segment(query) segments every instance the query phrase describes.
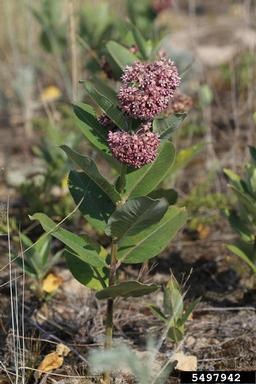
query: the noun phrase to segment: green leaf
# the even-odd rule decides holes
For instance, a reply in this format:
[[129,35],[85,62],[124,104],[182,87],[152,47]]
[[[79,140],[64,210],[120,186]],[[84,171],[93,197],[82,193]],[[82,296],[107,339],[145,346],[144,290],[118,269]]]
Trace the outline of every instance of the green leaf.
[[107,235],[120,239],[126,236],[132,236],[137,234],[143,230],[158,222],[163,216],[166,212],[168,208],[168,203],[164,199],[160,200],[153,200],[147,197],[141,197],[134,199],[129,200],[122,206],[117,208],[115,212],[111,216],[109,220],[105,231]]
[[[40,273],[40,269],[36,262],[35,257],[35,248],[32,241],[25,235],[21,233],[20,232],[18,240],[16,241],[21,241],[23,250],[24,266],[25,272],[34,277],[38,277]],[[22,258],[18,257],[19,258],[15,258],[15,261],[18,266],[23,269],[23,263]]]
[[106,265],[105,261],[99,256],[97,252],[92,246],[89,239],[84,236],[82,237],[75,234],[65,229],[61,228],[59,224],[57,224],[46,215],[42,213],[36,213],[30,218],[33,220],[38,220],[46,233],[56,238],[75,252],[78,258],[94,267],[100,267]]
[[130,23],[129,22],[129,26],[132,32],[135,42],[138,47],[140,52],[143,59],[146,60],[149,58],[150,53],[148,49],[148,45],[146,40],[145,40],[143,36],[139,30],[134,24]]
[[126,282],[122,282],[118,284],[104,289],[96,293],[96,297],[101,300],[103,299],[107,299],[111,298],[113,299],[117,297],[137,297],[149,294],[155,291],[159,288],[159,286],[152,284],[143,284],[139,282],[135,281],[128,281]]
[[184,335],[184,333],[179,328],[175,327],[170,327],[168,331],[168,334],[167,334],[169,338],[175,342],[178,342],[182,340]]
[[17,257],[19,258],[13,256],[13,260],[14,259],[16,264],[27,274],[34,278],[39,278],[39,272],[34,268],[32,264],[31,264],[25,259],[23,262],[22,258]]
[[50,254],[51,242],[51,238],[47,236],[43,235],[36,241],[35,246],[35,255],[37,264],[43,269],[46,265]]
[[172,143],[166,140],[160,147],[158,156],[156,160],[151,164],[147,165],[143,167],[138,170],[132,171],[126,175],[126,197],[133,198],[141,196],[145,196],[152,192],[164,179],[169,172],[174,163],[175,157],[175,149]]
[[250,146],[249,147],[250,155],[255,166],[256,162],[256,147]]
[[20,233],[18,239],[17,237],[17,241],[19,241],[21,240],[23,248],[23,252],[25,257],[33,257],[33,255],[35,251],[33,244],[33,242],[24,234]]
[[[28,237],[24,234],[20,233],[19,236],[19,237],[22,241],[23,245],[25,246],[25,250],[24,248],[23,251],[29,252],[31,248],[32,251],[33,243],[30,239],[29,237]],[[27,250],[29,251],[26,251],[26,248],[30,248]]]
[[178,129],[181,124],[186,117],[188,115],[184,114],[176,114],[168,117],[154,119],[153,124],[153,131],[157,133],[160,137],[162,139],[169,139],[175,131],[177,129]]
[[99,122],[98,122],[94,111],[92,107],[86,104],[80,103],[73,107],[76,118],[77,123],[82,132],[89,142],[98,149],[109,153],[109,149],[107,143],[107,130],[103,128]]
[[[21,241],[23,246],[24,263],[25,271],[27,268],[27,272],[32,275],[32,274],[38,276],[40,275],[41,261],[38,254],[35,249],[35,246],[31,240],[25,235],[21,233],[20,233],[19,237]],[[22,260],[18,258],[17,261],[18,265],[22,268]]]
[[241,181],[241,177],[232,171],[228,169],[224,169],[224,172],[226,176],[227,176],[229,180],[232,185],[233,186],[240,190],[242,190]]
[[68,183],[70,192],[76,204],[80,202],[79,209],[86,219],[95,228],[100,231],[104,231],[110,216],[115,210],[115,205],[106,193],[89,177],[83,172],[71,171],[68,178]]
[[113,104],[113,103],[106,95],[104,96],[100,93],[98,91],[95,86],[91,83],[87,82],[85,86],[87,92],[92,99],[107,115],[121,130],[126,130],[127,128],[127,122],[124,116],[117,106],[117,105]]
[[107,50],[114,60],[123,71],[127,65],[131,65],[132,64],[136,61],[138,61],[138,58],[131,52],[127,49],[121,45],[113,41],[109,41],[106,45]]
[[202,298],[197,298],[197,299],[190,303],[190,304],[186,310],[185,312],[179,320],[178,318],[177,324],[181,326],[183,326],[188,319],[191,314],[192,314],[196,307],[199,303],[201,299]]
[[64,251],[64,256],[68,267],[75,279],[79,281],[83,285],[88,287],[92,289],[99,290],[106,287],[105,281],[106,281],[108,276],[107,269],[103,267],[104,268],[95,268],[91,266],[87,263],[78,258],[77,255],[67,250]]
[[166,199],[169,205],[173,205],[177,202],[178,196],[177,192],[173,189],[166,189],[160,188],[156,190],[147,195],[153,199],[159,199],[163,198]]
[[119,193],[112,186],[99,172],[96,165],[93,160],[74,151],[70,148],[65,145],[61,147],[70,159],[81,168],[92,181],[104,192],[114,203],[121,200]]
[[132,264],[141,263],[150,259],[160,254],[176,234],[179,229],[186,223],[187,218],[187,214],[184,208],[178,208],[173,206],[169,208],[163,218],[156,224],[146,229],[135,236],[123,238],[119,243],[118,259],[124,263],[130,263]]
[[154,305],[150,305],[149,307],[153,315],[155,316],[162,321],[166,322],[167,318],[166,317],[159,307],[158,307]]
[[235,231],[239,233],[239,234],[243,240],[249,242],[254,240],[254,234],[252,233],[245,220],[239,217],[235,211],[226,210],[224,212],[229,221],[230,224]]
[[111,101],[114,105],[118,105],[118,99],[115,90],[106,84],[106,81],[104,81],[99,78],[94,77],[92,82],[97,92],[101,95],[105,97]]
[[171,322],[175,321],[181,317],[183,313],[183,298],[180,285],[179,284],[173,275],[172,275],[164,291],[164,307],[165,313],[167,313],[170,317]]
[[244,207],[247,211],[248,214],[254,216],[254,219],[256,219],[256,202],[252,199],[250,195],[246,193],[232,185],[231,186],[232,190],[235,192],[239,200],[239,201]]
[[244,251],[237,247],[238,246],[232,245],[227,245],[227,248],[233,253],[239,257],[245,262],[246,262],[248,266],[252,269],[255,274],[256,272],[256,266],[244,252]]

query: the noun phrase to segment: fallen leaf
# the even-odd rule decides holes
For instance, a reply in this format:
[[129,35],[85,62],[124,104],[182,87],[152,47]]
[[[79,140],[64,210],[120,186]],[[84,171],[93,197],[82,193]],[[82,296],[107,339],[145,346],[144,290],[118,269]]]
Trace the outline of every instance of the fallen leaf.
[[59,287],[63,282],[63,278],[52,273],[51,273],[47,275],[47,277],[43,280],[42,285],[42,289],[43,291],[48,293],[52,293],[58,289]]
[[183,371],[196,371],[197,369],[197,357],[192,355],[186,355],[182,352],[177,352],[172,356],[171,361],[177,361],[177,365],[176,365],[175,369]]
[[44,89],[43,90],[40,95],[40,100],[45,103],[48,103],[57,100],[61,95],[61,90],[57,87],[53,85],[52,85],[50,86],[49,86]]
[[35,372],[35,376],[37,379],[40,378],[43,373],[46,373],[59,368],[63,365],[64,359],[64,357],[66,357],[70,351],[68,347],[63,344],[58,344],[56,347],[56,351],[50,353],[46,355],[40,364],[37,369],[39,371]]
[[57,351],[58,355],[66,357],[69,354],[70,350],[67,346],[61,343],[59,344],[58,344],[56,348],[56,353]]
[[49,372],[53,370],[57,369],[61,367],[64,361],[64,357],[63,356],[59,356],[57,352],[55,351],[56,352],[52,352],[45,356],[45,357],[41,363],[40,364],[38,368],[37,369],[41,372],[38,372],[39,377],[44,373]]
[[199,236],[200,239],[203,240],[207,238],[208,238],[208,237],[210,233],[210,229],[209,227],[204,225],[200,223],[197,227],[197,229]]

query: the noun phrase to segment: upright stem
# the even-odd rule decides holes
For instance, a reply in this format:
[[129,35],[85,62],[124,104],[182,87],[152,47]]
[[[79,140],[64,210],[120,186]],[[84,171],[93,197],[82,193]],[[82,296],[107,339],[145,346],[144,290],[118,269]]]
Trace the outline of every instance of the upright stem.
[[[104,349],[107,350],[111,349],[112,345],[113,325],[113,319],[114,299],[108,299],[107,303],[106,320],[105,341],[104,345]],[[111,252],[110,268],[109,275],[109,287],[113,286],[116,282],[117,258],[117,249],[118,251],[117,239],[113,238],[112,237]],[[125,182],[126,184],[125,176],[128,168],[124,165],[122,165],[121,171],[116,185],[116,189],[121,193],[125,191]],[[104,372],[103,377],[104,384],[110,384],[111,380],[110,373],[108,372]],[[118,206],[122,205],[122,202],[119,202]]]
[[[114,300],[109,298],[107,302],[106,323],[105,340],[104,349],[107,350],[111,349],[112,345],[113,323],[113,314]],[[118,240],[114,239],[112,240],[111,253],[110,271],[109,280],[109,286],[113,286],[115,284],[116,274],[117,252],[117,241]],[[103,375],[103,379],[105,384],[110,384],[111,380],[109,372],[105,372]]]
[[[108,299],[107,304],[106,325],[106,326],[105,349],[110,349],[112,345],[112,339],[113,319],[113,299]],[[115,281],[116,274],[117,246],[116,240],[112,240],[111,255],[111,261],[110,268],[109,285],[110,287],[114,285]]]

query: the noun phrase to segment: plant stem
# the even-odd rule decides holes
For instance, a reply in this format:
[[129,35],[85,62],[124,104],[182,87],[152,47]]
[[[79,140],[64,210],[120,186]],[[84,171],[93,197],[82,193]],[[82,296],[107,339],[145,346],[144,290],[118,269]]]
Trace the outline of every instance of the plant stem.
[[[108,299],[107,303],[106,320],[105,341],[104,345],[104,349],[107,350],[111,349],[112,345],[113,325],[113,321],[114,299]],[[111,254],[110,266],[109,277],[109,287],[113,286],[116,282],[117,260],[117,249],[118,251],[117,239],[113,238],[112,237]],[[127,167],[124,165],[122,165],[121,172],[118,180],[116,186],[117,192],[123,193],[125,189],[126,180],[125,175],[126,177]],[[110,384],[111,380],[110,373],[106,371],[103,375],[104,384]],[[122,202],[119,202],[118,206],[122,205]]]
[[[104,349],[107,350],[111,349],[112,345],[113,323],[113,314],[114,300],[109,298],[107,302],[106,323],[105,340]],[[116,274],[117,252],[117,241],[118,240],[114,239],[112,240],[111,253],[110,273],[109,278],[109,286],[111,286],[115,284]],[[109,372],[104,372],[103,377],[104,383],[106,384],[110,384],[111,379],[110,376]]]

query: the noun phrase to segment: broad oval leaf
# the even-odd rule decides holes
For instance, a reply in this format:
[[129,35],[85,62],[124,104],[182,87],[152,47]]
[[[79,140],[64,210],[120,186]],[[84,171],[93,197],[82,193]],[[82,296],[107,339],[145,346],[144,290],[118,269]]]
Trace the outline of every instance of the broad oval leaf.
[[150,198],[146,197],[142,197],[134,199],[129,200],[122,206],[117,208],[115,212],[111,216],[108,222],[105,232],[108,236],[111,236],[120,239],[126,236],[132,236],[137,234],[143,230],[158,222],[163,216],[166,212],[168,208],[168,204],[166,200],[154,200]]
[[185,114],[175,114],[168,117],[154,119],[153,124],[153,131],[159,135],[161,139],[167,139],[171,138],[172,134],[177,130],[187,115]]
[[178,196],[178,194],[175,190],[171,188],[169,189],[160,188],[150,193],[148,196],[153,199],[160,199],[165,198],[169,205],[173,205],[177,202]]
[[99,256],[97,251],[93,248],[89,239],[84,236],[82,237],[75,234],[65,229],[61,228],[59,224],[57,224],[46,215],[42,213],[36,213],[30,218],[33,220],[38,220],[46,233],[56,238],[75,252],[78,258],[94,267],[100,267],[106,265],[105,261]]
[[119,193],[115,189],[99,172],[97,167],[93,160],[74,151],[70,148],[65,145],[61,147],[70,159],[81,168],[92,181],[104,192],[114,203],[121,200]]
[[245,252],[240,248],[235,245],[227,245],[227,248],[233,253],[239,257],[252,269],[255,274],[256,272],[256,264],[253,263]]
[[68,184],[70,192],[77,206],[80,202],[79,209],[89,223],[99,231],[104,231],[107,223],[110,216],[115,210],[115,205],[103,189],[98,186],[87,174],[83,172],[71,171],[68,178]]
[[106,44],[106,47],[109,53],[113,59],[123,71],[127,65],[131,65],[132,64],[136,61],[138,61],[138,59],[134,54],[124,47],[116,42],[112,41],[111,41]]
[[162,219],[156,224],[146,229],[135,236],[122,238],[118,245],[119,248],[117,258],[124,263],[132,263],[130,264],[142,263],[160,254],[173,238],[177,232],[186,222],[187,218],[187,214],[185,209],[172,206],[168,210]]
[[76,254],[65,249],[64,255],[67,265],[73,276],[78,281],[83,285],[88,287],[92,289],[99,290],[106,287],[106,283],[108,276],[108,269],[104,267],[102,268],[96,268],[91,266],[87,263],[78,258]]
[[119,110],[117,105],[112,102],[107,96],[103,96],[102,94],[98,92],[96,87],[91,83],[87,82],[85,86],[86,90],[89,95],[93,100],[101,109],[102,111],[106,113],[109,118],[122,130],[127,130],[127,122],[124,116],[120,110]]
[[149,294],[155,291],[160,287],[154,284],[143,284],[137,281],[128,281],[126,282],[122,282],[118,284],[104,289],[96,293],[96,297],[101,300],[106,299],[113,299],[117,297],[137,297]]
[[170,171],[174,163],[175,159],[175,149],[172,143],[168,141],[164,141],[161,145],[157,159],[151,164],[147,165],[143,167],[138,170],[132,171],[126,175],[126,196],[129,198],[133,198],[141,196],[145,196],[149,194],[163,181],[166,176]]
[[96,118],[95,113],[92,107],[86,104],[80,103],[73,106],[74,112],[76,116],[77,125],[81,130],[84,135],[90,143],[98,149],[108,153],[109,149],[107,143],[107,130],[102,127]]
[[239,217],[236,211],[228,209],[224,211],[225,215],[229,221],[230,224],[235,231],[238,232],[241,237],[245,242],[252,243],[254,242],[254,235],[251,230],[250,227],[244,218]]
[[99,78],[93,78],[93,81],[92,81],[95,88],[98,93],[103,96],[110,100],[114,105],[118,105],[118,100],[117,95],[114,89],[107,85],[105,81],[104,81]]

